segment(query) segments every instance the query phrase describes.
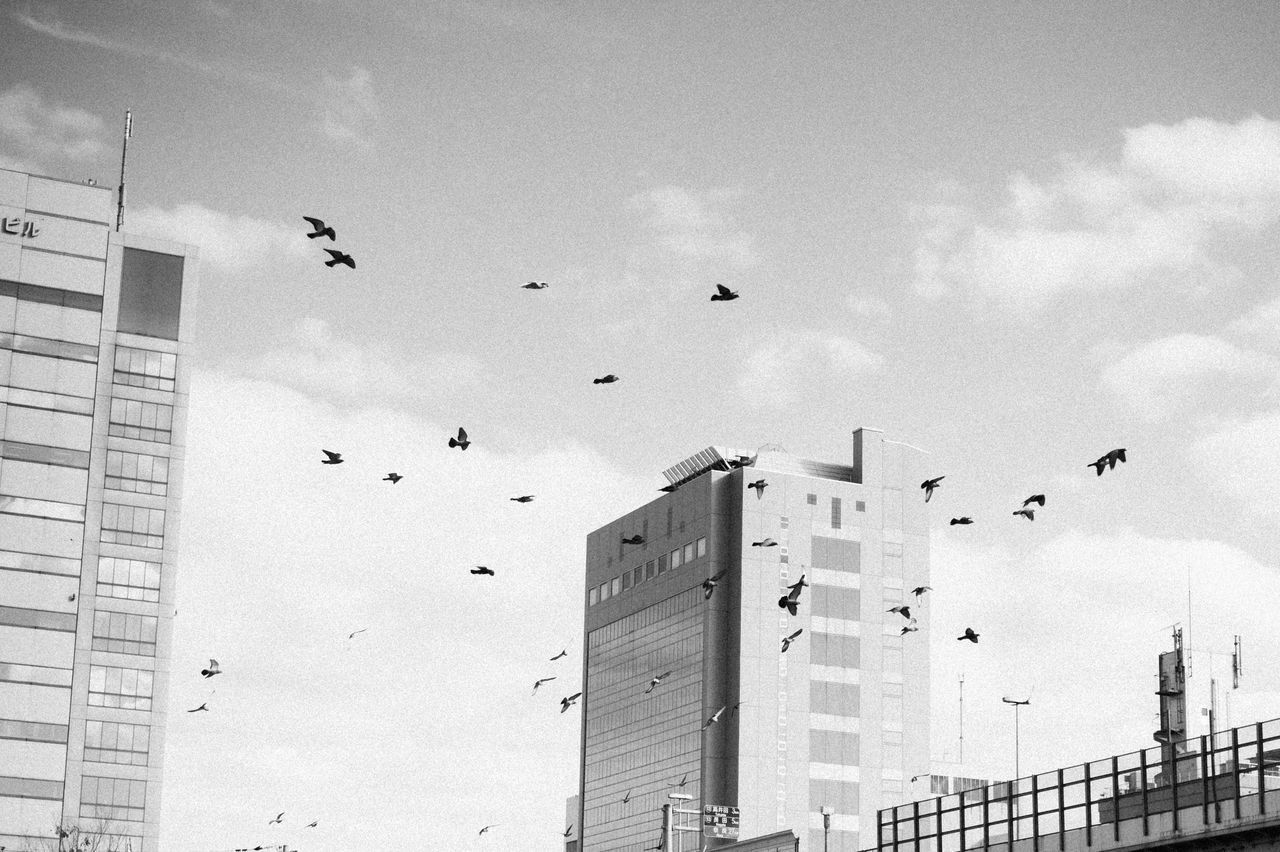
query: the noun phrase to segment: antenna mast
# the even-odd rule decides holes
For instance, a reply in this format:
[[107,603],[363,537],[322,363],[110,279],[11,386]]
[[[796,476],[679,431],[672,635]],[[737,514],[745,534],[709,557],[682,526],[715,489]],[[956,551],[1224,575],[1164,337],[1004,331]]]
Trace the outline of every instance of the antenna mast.
[[964,742],[963,729],[963,692],[964,676],[962,672],[959,677],[959,761],[963,768],[963,746]]
[[118,199],[116,223],[116,232],[120,230],[124,221],[126,164],[127,158],[128,142],[132,135],[132,118],[130,110],[126,110],[120,174],[120,181],[118,189]]

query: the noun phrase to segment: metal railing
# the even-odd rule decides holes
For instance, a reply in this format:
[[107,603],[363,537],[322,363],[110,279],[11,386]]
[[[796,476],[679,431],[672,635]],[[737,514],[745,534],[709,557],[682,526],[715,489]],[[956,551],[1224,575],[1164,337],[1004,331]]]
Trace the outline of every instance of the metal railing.
[[[1162,745],[1113,757],[881,810],[877,819],[878,852],[958,852],[1024,841],[1035,852],[1066,849],[1064,831],[1083,830],[1087,847],[1106,837],[1119,842],[1122,821],[1141,820],[1142,836],[1148,836],[1153,816],[1170,814],[1175,831],[1239,817],[1242,800],[1257,797],[1253,812],[1266,814],[1265,791],[1280,790],[1280,718],[1171,744]],[[1191,826],[1178,824],[1188,808],[1197,808],[1200,821]]]

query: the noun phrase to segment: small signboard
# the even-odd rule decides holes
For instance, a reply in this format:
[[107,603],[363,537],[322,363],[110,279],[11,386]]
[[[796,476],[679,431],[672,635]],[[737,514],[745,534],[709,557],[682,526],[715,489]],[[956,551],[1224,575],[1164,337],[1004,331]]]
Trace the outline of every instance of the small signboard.
[[703,835],[711,838],[738,839],[739,833],[740,812],[738,807],[717,805],[704,805],[703,812]]

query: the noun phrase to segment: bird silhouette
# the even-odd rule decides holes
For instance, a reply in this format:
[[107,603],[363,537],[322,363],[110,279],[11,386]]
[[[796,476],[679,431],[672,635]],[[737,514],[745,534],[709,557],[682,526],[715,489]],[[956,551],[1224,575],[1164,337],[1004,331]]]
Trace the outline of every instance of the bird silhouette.
[[911,619],[910,613],[910,609],[908,605],[898,605],[886,611],[888,612],[899,613],[905,618],[909,620]]
[[654,690],[661,682],[664,679],[673,673],[671,669],[661,674],[652,678],[647,689],[645,690],[645,694],[648,694]]
[[1035,510],[1031,508],[1022,508],[1011,513],[1015,516],[1022,516],[1026,518],[1030,521],[1034,521]]
[[966,627],[964,631],[964,635],[957,637],[957,641],[964,640],[968,640],[976,644],[978,643],[978,638],[980,634],[975,633],[972,628]]
[[196,708],[187,711],[185,712],[191,713],[203,711],[208,711],[207,703],[203,703]]
[[318,821],[314,821],[310,823],[305,826],[309,828],[314,828],[318,826]]
[[393,472],[392,472],[383,478],[383,481],[389,481],[393,484],[398,483],[403,477],[403,476]]
[[682,788],[686,786],[688,779],[688,773],[685,773],[682,777],[682,779],[677,783],[666,785],[672,787],[677,787]]
[[709,717],[703,725],[704,730],[719,720],[721,716],[727,708],[727,705],[723,706]]
[[618,381],[619,377],[613,374],[608,374],[599,378],[593,379],[593,384],[610,384]]
[[509,498],[510,501],[521,503],[526,503],[530,502],[534,499],[534,495],[523,495],[521,496]]
[[75,601],[77,596],[74,592],[72,594],[68,596],[68,601]]
[[1109,451],[1096,461],[1087,465],[1095,468],[1097,476],[1101,476],[1104,469],[1113,469],[1117,461],[1122,463],[1127,461],[1125,455],[1126,451],[1123,447]]
[[360,633],[365,632],[369,629],[367,628],[361,628],[349,634],[348,637],[349,639],[353,639],[355,635]]
[[200,674],[207,679],[221,673],[221,670],[217,661],[211,657],[208,668],[201,670]]
[[282,824],[282,820],[285,812],[281,812],[275,819],[269,821],[268,825],[273,824]]
[[574,824],[570,824],[563,833],[563,837],[568,838],[571,836],[573,830]]
[[705,591],[705,599],[711,598],[718,583],[728,570],[725,569],[709,577],[702,582],[702,587]]
[[798,608],[798,599],[803,589],[808,585],[805,580],[805,575],[802,574],[801,578],[794,584],[788,586],[789,593],[779,598],[779,607],[785,609],[792,615],[796,615]]
[[766,537],[765,539],[751,543],[753,547],[770,547],[777,546],[777,542],[771,538]]
[[496,576],[493,570],[485,566],[477,566],[469,571],[474,575],[481,575]]
[[328,236],[331,241],[336,240],[336,234],[333,228],[326,225],[323,220],[317,218],[306,216],[302,216],[304,220],[311,224],[314,229],[313,233],[308,233],[307,237],[313,239],[324,236]]
[[328,457],[320,462],[323,464],[330,465],[342,464],[344,460],[342,458],[340,453],[330,451],[322,449],[322,452]]
[[537,290],[545,289],[550,285],[546,282],[532,282],[532,281],[520,286],[524,289]]
[[491,828],[496,827],[501,824],[493,824],[482,827],[478,833],[478,835],[482,835],[490,830]]
[[900,631],[900,635],[905,635],[910,632],[917,632],[919,629],[917,625],[917,619],[912,618],[907,625],[903,626]]
[[972,518],[965,516],[958,518],[952,518],[949,523],[952,525],[968,525],[973,523]]
[[710,301],[729,301],[739,298],[739,294],[733,291],[721,284],[717,284],[717,293],[710,296]]
[[546,683],[556,679],[556,676],[551,677],[543,678],[536,681],[533,686],[533,692],[530,694],[535,694],[540,686]]
[[459,427],[456,438],[450,438],[448,444],[449,448],[457,447],[465,451],[471,442],[468,439],[467,434],[464,428]]
[[1029,497],[1023,502],[1022,506],[1025,507],[1034,502],[1043,508],[1045,505],[1046,499],[1044,494],[1037,494]]
[[357,268],[355,262],[352,256],[343,252],[327,248],[323,250],[331,256],[331,260],[325,262],[325,266],[332,268],[339,264],[343,264],[353,269]]
[[622,804],[626,804],[630,802],[631,796],[631,790],[628,790],[623,799],[621,800]]
[[564,649],[558,654],[549,659],[550,661],[554,661],[567,656],[567,649]]
[[803,632],[803,628],[797,630],[789,636],[782,639],[782,643],[781,652],[784,653],[788,650],[793,641],[795,641]]
[[914,595],[918,598],[919,597],[928,591],[932,591],[932,587],[925,585],[927,586],[919,586],[915,587],[911,590],[913,595]]
[[645,538],[641,535],[635,534],[630,536],[624,537],[620,541],[626,545],[639,545],[645,543]]
[[561,703],[561,713],[567,712],[566,711],[577,702],[575,701],[583,694],[580,692],[568,697],[562,698]]
[[935,478],[924,481],[920,487],[925,490],[925,502],[929,502],[932,494],[935,488],[940,487],[940,481],[946,477],[944,476],[940,476]]
[[748,484],[747,488],[756,489],[758,499],[762,498],[763,490],[769,485],[765,479],[759,479]]

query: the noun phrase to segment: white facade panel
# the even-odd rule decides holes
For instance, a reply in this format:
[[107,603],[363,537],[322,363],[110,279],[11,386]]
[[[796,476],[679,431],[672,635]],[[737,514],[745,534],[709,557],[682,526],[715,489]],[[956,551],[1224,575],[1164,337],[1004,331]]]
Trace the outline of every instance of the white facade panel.
[[0,682],[0,718],[24,721],[58,724],[68,724],[71,688]]
[[103,261],[26,248],[21,253],[21,267],[18,278],[21,282],[85,293],[101,295],[103,291],[105,268]]
[[66,764],[66,744],[34,742],[18,740],[0,739],[0,765],[7,776],[33,779],[63,781]]
[[[78,592],[80,582],[78,578],[20,571],[14,571],[0,568],[0,605],[68,613],[76,612],[78,604],[68,598]],[[7,656],[0,650],[0,656],[7,661]]]
[[74,657],[75,633],[0,625],[0,648],[4,649],[4,661],[11,663],[71,668]]

